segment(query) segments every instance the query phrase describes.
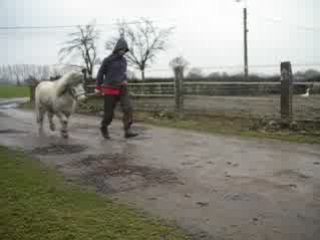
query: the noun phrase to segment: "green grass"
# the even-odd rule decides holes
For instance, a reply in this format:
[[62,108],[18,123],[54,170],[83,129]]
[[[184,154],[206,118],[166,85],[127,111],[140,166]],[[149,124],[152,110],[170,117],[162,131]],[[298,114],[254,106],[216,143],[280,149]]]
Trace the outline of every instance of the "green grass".
[[[238,118],[226,116],[202,115],[194,115],[188,114],[183,117],[178,117],[173,113],[165,112],[162,117],[161,113],[139,112],[135,112],[135,120],[139,122],[160,126],[166,127],[183,129],[213,134],[217,134],[232,135],[236,136],[272,139],[277,140],[300,143],[320,144],[320,131],[319,126],[312,126],[304,125],[307,131],[297,131],[285,130],[273,131],[265,130],[260,121],[252,119],[238,117]],[[89,114],[101,111],[103,102],[101,99],[94,98],[89,100],[86,104],[81,105],[78,109],[78,113]],[[27,103],[21,106],[23,109],[31,109],[33,104]]]
[[19,104],[19,108],[22,109],[29,110],[33,110],[34,108],[34,104],[31,102],[30,101],[23,103]]
[[135,211],[124,206],[111,201],[94,193],[86,192],[74,186],[65,183],[62,177],[58,175],[52,170],[44,168],[39,162],[34,160],[20,152],[16,152],[0,146],[0,238],[4,240],[14,239],[25,240],[97,240],[116,239],[141,240],[156,240],[165,239],[178,240],[187,239],[184,235],[174,228],[162,225],[157,221],[148,219]]
[[29,95],[29,90],[28,86],[21,86],[4,84],[0,84],[0,98],[11,98],[24,97],[28,97]]
[[272,131],[268,131],[257,125],[258,123],[254,120],[239,118],[231,118],[223,116],[195,116],[191,115],[180,118],[173,115],[169,115],[169,118],[167,117],[162,118],[149,113],[139,112],[135,114],[136,120],[142,122],[160,126],[167,127],[190,130],[212,134],[220,134],[237,136],[255,138],[262,138],[292,142],[301,143],[320,144],[320,138],[319,129],[316,130],[318,134],[312,134],[311,132],[301,133],[288,130]]

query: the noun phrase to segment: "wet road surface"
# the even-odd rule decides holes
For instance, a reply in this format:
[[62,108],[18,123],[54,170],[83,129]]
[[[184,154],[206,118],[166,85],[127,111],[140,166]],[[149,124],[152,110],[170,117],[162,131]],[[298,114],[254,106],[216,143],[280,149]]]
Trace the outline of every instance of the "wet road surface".
[[[44,163],[57,169],[70,181],[94,188],[98,191],[107,194],[113,198],[180,226],[188,232],[193,234],[194,239],[273,240],[320,240],[320,145],[296,144],[265,140],[249,139],[217,135],[209,135],[180,130],[162,128],[139,124],[134,128],[141,134],[137,139],[127,140],[123,139],[122,125],[118,122],[114,122],[111,129],[112,141],[106,141],[101,138],[98,128],[100,118],[74,115],[70,121],[70,140],[61,140],[59,132],[51,133],[46,123],[46,137],[38,137],[34,112],[15,109],[13,102],[4,104],[0,103],[0,145],[21,148],[31,153]],[[54,119],[58,127],[58,119]]]

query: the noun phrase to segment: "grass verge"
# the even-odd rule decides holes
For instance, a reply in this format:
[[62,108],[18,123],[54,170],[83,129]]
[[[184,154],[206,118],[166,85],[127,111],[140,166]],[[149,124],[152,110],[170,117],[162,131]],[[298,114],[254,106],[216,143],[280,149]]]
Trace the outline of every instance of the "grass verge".
[[27,102],[19,104],[19,108],[21,109],[28,110],[33,110],[34,108],[34,104],[33,103],[29,101],[30,102]]
[[190,115],[182,117],[175,117],[174,114],[168,117],[159,117],[149,113],[139,112],[135,114],[136,120],[142,122],[160,126],[176,128],[181,129],[192,130],[204,133],[215,134],[220,134],[256,138],[262,138],[285,141],[290,142],[303,143],[320,144],[320,134],[318,129],[311,133],[312,130],[304,132],[299,132],[285,129],[273,131],[271,130],[267,130],[261,126],[259,121],[240,118],[234,118],[222,116],[198,116]]
[[24,97],[28,97],[29,95],[29,90],[28,86],[21,86],[5,84],[0,84],[0,98],[13,98]]
[[94,193],[89,193],[81,190],[74,186],[65,184],[63,178],[51,170],[43,168],[40,163],[23,154],[22,152],[16,152],[0,146],[0,233],[1,239],[39,240],[43,239],[50,240],[59,240],[63,239],[70,240],[101,240],[110,239],[115,240],[119,239],[138,240],[156,240],[165,239],[178,240],[187,239],[182,233],[171,227],[165,226],[156,221],[148,219],[122,205],[113,202]]
[[[278,129],[274,130],[266,128],[266,123],[264,123],[259,120],[247,118],[224,116],[186,114],[180,118],[176,114],[168,112],[152,112],[154,113],[139,111],[135,111],[135,120],[139,122],[159,126],[182,129],[191,130],[205,133],[216,134],[234,135],[238,136],[247,137],[262,138],[278,140],[290,142],[320,144],[320,128],[319,124],[301,123],[298,130],[295,131],[287,129]],[[82,104],[78,109],[78,112],[84,114],[95,114],[102,110],[103,101],[100,99],[94,98],[89,100],[86,104]],[[31,109],[33,104],[27,103],[20,106],[25,109]]]

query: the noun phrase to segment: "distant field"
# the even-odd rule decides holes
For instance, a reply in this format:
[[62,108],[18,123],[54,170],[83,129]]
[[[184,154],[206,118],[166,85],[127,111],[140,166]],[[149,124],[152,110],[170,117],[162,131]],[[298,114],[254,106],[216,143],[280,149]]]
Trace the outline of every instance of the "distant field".
[[[184,105],[186,112],[200,113],[208,113],[216,115],[242,117],[265,118],[276,119],[280,119],[280,96],[276,95],[271,95],[267,96],[256,97],[232,96],[214,96],[210,97],[202,96],[186,96]],[[295,95],[293,101],[293,112],[295,120],[311,120],[320,121],[320,95],[312,95],[308,98],[304,98],[298,95]],[[156,98],[150,99],[143,98],[134,100],[135,110],[148,111],[174,110],[174,99],[162,99]]]
[[20,86],[5,84],[0,84],[0,98],[11,98],[24,97],[28,97],[29,95],[29,90],[28,86]]
[[[242,96],[189,96],[191,95],[185,97],[184,104],[184,109],[185,113],[197,114],[200,115],[207,114],[216,116],[235,117],[239,117],[251,119],[271,119],[275,120],[280,119],[280,95],[272,95],[256,97],[251,96],[246,97]],[[320,122],[320,95],[316,94],[305,98],[298,95],[294,95],[293,100],[293,114],[294,120],[301,121],[315,121]],[[133,101],[134,108],[136,111],[149,112],[160,112],[165,111],[174,112],[175,103],[173,98],[134,98]],[[103,103],[102,99],[90,99],[86,104],[82,104],[78,109],[79,112],[97,112],[102,111],[102,107]]]

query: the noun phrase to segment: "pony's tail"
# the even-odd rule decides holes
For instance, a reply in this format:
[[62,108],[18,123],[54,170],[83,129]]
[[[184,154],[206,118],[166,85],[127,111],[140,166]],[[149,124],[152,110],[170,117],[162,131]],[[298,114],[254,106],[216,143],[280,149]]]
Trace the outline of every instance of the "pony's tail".
[[41,84],[42,83],[38,84],[36,88],[35,89],[35,107],[34,105],[36,118],[37,123],[41,122],[40,121],[40,103],[39,88]]

